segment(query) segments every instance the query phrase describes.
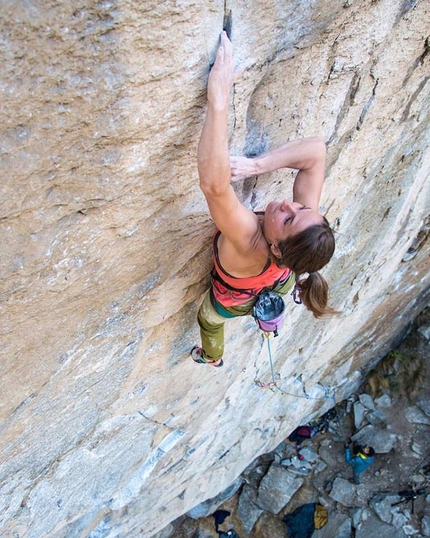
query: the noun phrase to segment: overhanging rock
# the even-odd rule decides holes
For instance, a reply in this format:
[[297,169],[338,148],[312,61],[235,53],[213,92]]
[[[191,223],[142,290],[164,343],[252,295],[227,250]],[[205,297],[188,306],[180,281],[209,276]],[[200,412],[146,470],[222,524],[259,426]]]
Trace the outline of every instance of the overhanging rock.
[[[430,148],[429,111],[429,3],[394,0],[341,2],[185,1],[155,1],[3,2],[0,7],[2,70],[0,237],[1,241],[0,534],[24,533],[29,538],[79,536],[151,536],[202,501],[226,489],[255,457],[276,447],[296,426],[322,413],[356,389],[362,377],[391,346],[429,299],[428,238]],[[287,301],[287,322],[272,347],[275,370],[285,394],[260,390],[253,379],[270,379],[267,348],[253,320],[235,319],[227,323],[225,367],[220,371],[193,364],[187,353],[198,340],[196,312],[209,280],[213,226],[197,181],[196,148],[204,117],[206,81],[224,19],[224,9],[231,11],[233,48],[241,71],[232,93],[230,144],[232,153],[253,154],[300,136],[322,135],[328,143],[327,177],[320,208],[337,232],[337,252],[324,274],[330,285],[332,305],[343,313],[329,320],[317,321],[303,308]],[[270,200],[291,195],[291,172],[283,171],[235,184],[239,197],[252,209],[263,209]]]

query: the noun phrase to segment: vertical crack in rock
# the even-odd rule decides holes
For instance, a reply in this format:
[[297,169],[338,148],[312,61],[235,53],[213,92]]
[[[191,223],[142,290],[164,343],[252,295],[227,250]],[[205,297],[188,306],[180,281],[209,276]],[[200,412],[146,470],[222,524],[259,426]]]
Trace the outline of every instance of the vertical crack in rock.
[[417,99],[419,95],[427,84],[430,78],[429,76],[426,76],[421,82],[416,90],[409,99],[407,104],[402,115],[401,121],[404,122],[410,119],[410,114],[411,108],[413,104]]
[[250,203],[252,210],[256,210],[257,200],[257,195],[256,188],[258,180],[258,176],[256,176],[252,184],[249,184],[251,188],[251,198]]
[[408,71],[404,79],[402,84],[402,88],[404,88],[408,82],[415,70],[420,66],[422,66],[427,56],[429,55],[430,51],[430,37],[429,37],[425,40],[424,45],[424,50],[421,55],[417,58]]
[[403,257],[401,262],[407,262],[412,260],[423,247],[427,243],[430,236],[430,214],[425,219],[423,225],[419,231],[417,235],[412,242],[411,245]]
[[328,142],[328,145],[331,145],[336,138],[339,128],[343,120],[347,114],[354,102],[355,96],[358,92],[361,80],[361,76],[357,73],[355,73],[351,80],[349,87],[339,113],[337,117],[333,132]]
[[226,33],[229,39],[231,40],[232,36],[232,15],[231,11],[227,7],[227,1],[225,0],[224,5],[224,12],[223,29]]
[[418,1],[419,0],[405,0],[404,4],[399,12],[398,16],[398,20],[395,22],[397,23],[412,9],[417,5]]
[[[232,11],[227,8],[227,1],[225,0],[224,5],[223,31],[225,31],[227,35],[230,40],[232,39]],[[237,121],[236,115],[235,98],[236,94],[235,93],[235,84],[233,84],[232,110],[233,112],[233,122],[231,130],[233,134],[235,129]]]
[[373,103],[376,93],[376,89],[378,85],[379,81],[377,78],[373,87],[371,96],[370,96],[365,105],[360,115],[360,117],[357,123],[357,128],[355,129],[360,130],[361,127],[367,114]]

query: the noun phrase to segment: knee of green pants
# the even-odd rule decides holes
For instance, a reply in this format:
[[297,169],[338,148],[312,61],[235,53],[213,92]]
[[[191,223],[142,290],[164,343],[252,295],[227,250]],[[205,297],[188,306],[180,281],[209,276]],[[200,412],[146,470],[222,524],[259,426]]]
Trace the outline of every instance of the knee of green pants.
[[213,308],[210,302],[209,294],[207,295],[200,308],[197,316],[201,336],[203,356],[208,359],[216,361],[223,357],[224,350],[224,326],[225,318],[222,318]]

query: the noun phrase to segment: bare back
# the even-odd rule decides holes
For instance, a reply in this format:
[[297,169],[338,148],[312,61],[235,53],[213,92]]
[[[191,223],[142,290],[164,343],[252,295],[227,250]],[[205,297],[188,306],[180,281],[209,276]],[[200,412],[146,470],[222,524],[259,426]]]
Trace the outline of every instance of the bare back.
[[257,226],[255,231],[255,235],[249,241],[247,245],[243,245],[239,250],[233,242],[222,233],[218,240],[218,254],[222,266],[230,275],[240,278],[255,276],[261,274],[266,266],[270,256],[270,251],[266,240],[264,237],[261,224],[261,217],[254,215]]

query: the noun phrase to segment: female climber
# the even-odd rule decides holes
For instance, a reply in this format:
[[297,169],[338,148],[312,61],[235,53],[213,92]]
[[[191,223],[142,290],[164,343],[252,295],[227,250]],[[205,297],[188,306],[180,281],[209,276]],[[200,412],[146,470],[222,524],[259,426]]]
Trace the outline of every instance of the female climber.
[[[229,93],[233,84],[234,68],[232,44],[223,31],[216,59],[209,76],[207,91],[208,107],[198,148],[198,168],[200,187],[206,198],[211,215],[218,229],[213,242],[215,268],[212,273],[212,284],[198,312],[198,321],[201,332],[202,345],[193,347],[191,355],[195,362],[219,367],[223,365],[224,339],[224,322],[229,318],[250,314],[259,292],[268,289],[284,295],[296,284],[300,300],[317,318],[334,312],[328,305],[328,285],[318,271],[330,261],[335,247],[333,234],[327,221],[318,211],[324,176],[326,148],[321,138],[305,138],[291,141],[257,158],[229,157],[227,125]],[[282,168],[291,168],[299,170],[293,185],[293,200],[271,201],[263,214],[255,213],[244,206],[237,197],[231,185],[232,181],[270,172]]]

